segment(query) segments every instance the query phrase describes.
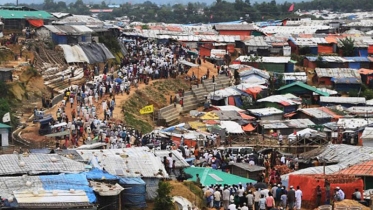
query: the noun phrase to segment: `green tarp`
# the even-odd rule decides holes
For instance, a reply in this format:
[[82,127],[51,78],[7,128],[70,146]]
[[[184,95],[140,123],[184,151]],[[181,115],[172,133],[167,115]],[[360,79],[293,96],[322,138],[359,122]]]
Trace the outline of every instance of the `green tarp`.
[[216,170],[211,168],[201,167],[190,167],[184,169],[185,173],[189,174],[193,176],[193,178],[187,180],[196,181],[196,174],[199,174],[200,179],[203,186],[215,185],[216,184],[226,184],[230,185],[242,183],[244,185],[246,185],[246,183],[250,183],[255,184],[256,182],[255,180],[249,179],[231,174],[224,172],[220,170]]

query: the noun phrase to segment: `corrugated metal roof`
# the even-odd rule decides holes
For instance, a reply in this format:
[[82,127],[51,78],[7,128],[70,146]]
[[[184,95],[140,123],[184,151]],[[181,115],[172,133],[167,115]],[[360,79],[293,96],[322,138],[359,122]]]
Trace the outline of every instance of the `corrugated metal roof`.
[[355,78],[361,81],[361,77],[358,71],[354,69],[348,68],[315,68],[315,71],[316,73],[319,78],[323,77],[338,78]]
[[370,62],[370,60],[366,57],[342,57],[348,61],[346,62]]
[[276,114],[283,114],[283,111],[272,107],[267,107],[269,108],[253,109],[248,109],[248,111],[252,114],[256,116],[266,116]]
[[329,97],[321,96],[320,98],[320,102],[325,103],[330,103],[334,104],[338,103],[345,104],[365,104],[366,100],[364,97]]
[[246,42],[244,42],[246,46],[251,47],[262,47],[266,48],[270,47],[264,39],[264,37],[260,36],[252,36],[248,39],[244,41]]
[[365,127],[363,132],[361,136],[362,139],[364,140],[368,140],[372,141],[373,139],[373,127]]
[[283,80],[286,81],[288,80],[295,81],[307,82],[307,76],[306,72],[293,72],[291,73],[283,73]]
[[[318,91],[319,89],[319,91],[327,93],[331,96],[331,95],[335,95],[339,93],[337,91],[326,88],[317,88]],[[320,95],[318,93],[314,92],[313,95]]]
[[178,168],[183,168],[191,166],[185,161],[185,160],[182,156],[182,154],[176,150],[170,150],[172,151],[164,150],[156,150],[155,152],[156,156],[160,157],[161,159],[166,156],[167,158],[170,152],[171,154],[172,152],[172,159],[176,161],[175,163],[175,167]]
[[265,79],[269,79],[270,77],[269,73],[265,71],[251,67],[249,68],[242,68],[239,70],[239,74],[241,78],[244,77],[246,77],[250,75],[256,74],[260,76]]
[[230,25],[232,24],[228,25],[218,24],[213,27],[218,31],[223,30],[232,30],[236,31],[251,30],[256,30],[258,27],[253,24],[238,24]]
[[312,86],[310,86],[302,82],[298,81],[291,83],[287,85],[281,87],[277,90],[279,91],[289,88],[293,87],[294,86],[299,86],[310,91],[315,92],[313,93],[318,93],[319,95],[328,96],[329,96],[329,93],[325,92],[323,92]]
[[290,174],[322,174],[325,168],[325,174],[329,174],[336,173],[352,165],[355,165],[365,161],[373,160],[373,147],[354,146],[343,144],[328,144],[327,146],[322,148],[317,154],[312,155],[313,158],[318,157],[321,159],[327,160],[329,162],[338,162],[338,164],[325,166],[311,167],[303,169],[281,176],[282,180],[288,180]]
[[373,161],[371,160],[355,165],[351,166],[339,172],[338,173],[338,174],[342,174],[360,176],[373,176]]
[[83,25],[78,26],[60,25],[44,25],[44,27],[51,31],[53,33],[60,35],[79,35],[84,34],[91,33],[94,31],[89,28]]
[[54,24],[80,25],[86,25],[92,27],[102,27],[104,26],[104,22],[99,20],[99,19],[89,16],[85,15],[73,15],[71,16],[67,16],[61,19],[51,22]]
[[373,121],[373,119],[371,118],[364,119],[362,118],[340,118],[337,123],[338,126],[341,126],[345,129],[350,130],[354,130],[358,128],[360,128],[372,123]]
[[314,38],[316,37],[310,38],[299,38],[299,37],[295,39],[295,44],[299,46],[304,46],[317,47],[318,44],[328,44],[328,42],[324,39],[326,38]]
[[54,17],[49,13],[45,11],[32,11],[18,10],[14,10],[0,9],[0,15],[1,19],[25,19],[29,18],[36,19],[50,19]]
[[[85,171],[85,165],[81,163],[77,162],[65,157],[55,154],[32,154],[24,155],[9,154],[5,155],[0,155],[0,162],[3,164],[0,164],[0,176],[9,175],[30,174],[34,175],[37,174],[70,173],[77,173]],[[24,162],[25,164],[23,167],[19,162]]]
[[79,155],[81,155],[84,160],[93,164],[97,164],[101,167],[104,167],[110,174],[125,177],[140,177],[163,178],[168,176],[160,157],[156,156],[148,147],[135,147],[133,148],[116,149],[96,150],[78,150]]
[[[256,62],[265,63],[288,63],[291,59],[291,57],[260,57],[260,60]],[[236,59],[236,60],[242,62],[250,62],[250,56],[241,56]]]
[[[325,107],[319,107],[315,108],[308,108],[300,109],[298,110],[312,117],[317,118],[333,118],[337,115],[335,113],[333,116],[332,112],[333,113],[332,111]],[[328,111],[325,110],[328,109]]]
[[291,119],[287,120],[262,120],[260,121],[260,125],[263,125],[265,129],[273,129],[296,128],[307,128],[312,125],[316,125],[309,119]]
[[317,30],[322,30],[331,29],[331,27],[330,26],[320,25],[317,25],[313,26],[270,26],[263,28],[262,28],[259,30],[267,34],[279,34],[283,35],[300,34],[315,34]]
[[365,106],[352,106],[354,107],[350,107],[347,109],[345,110],[352,114],[363,115],[369,115],[373,114],[373,107]]
[[278,103],[284,106],[296,105],[300,105],[302,103],[298,102],[300,101],[300,97],[299,100],[293,100],[289,99],[286,97],[282,95],[272,95],[258,100],[256,101],[258,102],[265,102]]

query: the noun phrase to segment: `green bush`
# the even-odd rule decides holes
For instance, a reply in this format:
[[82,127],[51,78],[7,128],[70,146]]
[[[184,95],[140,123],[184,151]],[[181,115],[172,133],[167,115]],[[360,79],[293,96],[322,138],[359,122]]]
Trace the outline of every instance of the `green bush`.
[[160,181],[158,185],[157,196],[155,199],[155,203],[154,210],[172,210],[174,209],[173,206],[172,198],[170,194],[172,189],[172,187],[168,182],[164,181]]

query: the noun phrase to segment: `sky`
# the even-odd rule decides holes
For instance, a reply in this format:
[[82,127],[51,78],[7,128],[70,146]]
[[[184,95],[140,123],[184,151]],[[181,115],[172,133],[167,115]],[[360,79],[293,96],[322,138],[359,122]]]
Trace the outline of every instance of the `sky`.
[[[141,3],[145,1],[146,0],[106,0],[104,1],[108,4],[121,4],[125,2],[137,3]],[[181,0],[151,0],[151,1],[159,4],[176,3],[185,3],[189,1]],[[33,3],[37,4],[42,3],[45,1],[43,0],[18,0],[19,4],[23,3],[27,3],[29,4]],[[101,0],[84,0],[82,1],[88,4],[95,3],[100,3],[103,1]],[[16,0],[0,0],[0,6],[1,4],[10,3],[16,3]],[[210,4],[216,0],[205,0],[206,4]],[[276,0],[277,3],[282,3],[286,1],[287,0]],[[302,0],[291,0],[287,2],[301,2]],[[76,0],[65,0],[66,4],[67,3],[73,2]],[[200,0],[190,0],[190,2],[197,2]],[[263,0],[256,0],[258,2],[262,2]],[[53,0],[56,2],[61,1],[59,0]],[[252,0],[252,4],[253,2],[254,4],[255,0]],[[235,0],[229,0],[233,2]],[[271,1],[269,0],[264,0],[265,1]],[[64,1],[64,0],[60,0],[62,1]]]

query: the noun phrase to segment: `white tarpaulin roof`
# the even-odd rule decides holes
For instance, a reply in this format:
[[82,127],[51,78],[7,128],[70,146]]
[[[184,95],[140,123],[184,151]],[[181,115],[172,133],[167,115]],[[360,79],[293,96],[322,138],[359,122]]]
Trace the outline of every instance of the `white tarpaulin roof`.
[[373,140],[373,127],[365,127],[365,128],[362,134],[361,138],[364,140]]
[[232,121],[220,121],[221,127],[227,129],[225,130],[229,133],[244,133],[244,131],[243,131],[241,126],[237,123]]
[[59,45],[63,50],[66,62],[69,63],[80,63],[84,62],[89,63],[89,61],[87,57],[81,48],[77,45],[72,47],[73,46],[62,44]]
[[240,95],[242,94],[234,88],[230,87],[227,87],[227,88],[213,92],[209,93],[209,98],[213,98],[211,99],[217,100],[231,96],[235,96]]
[[296,132],[296,134],[293,133],[289,135],[288,136],[289,139],[294,139],[298,136],[300,136],[298,135],[304,136],[308,134],[315,133],[319,132],[318,131],[308,128],[306,128],[302,130]]

